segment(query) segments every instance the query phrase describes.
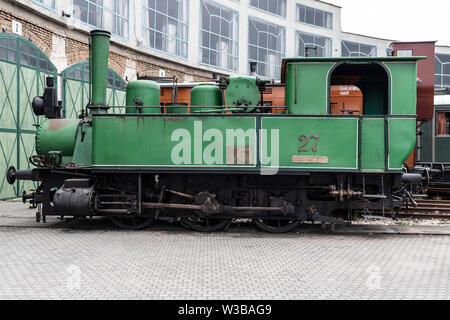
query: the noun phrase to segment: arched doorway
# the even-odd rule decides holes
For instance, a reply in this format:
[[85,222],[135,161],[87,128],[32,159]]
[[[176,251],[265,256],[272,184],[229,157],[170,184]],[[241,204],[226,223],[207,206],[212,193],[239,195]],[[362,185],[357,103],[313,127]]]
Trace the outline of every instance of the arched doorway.
[[[73,65],[64,70],[62,74],[63,84],[63,93],[62,97],[63,105],[63,117],[68,118],[77,118],[81,111],[89,102],[89,61],[85,61]],[[120,75],[110,68],[108,69],[107,91],[107,104],[111,106],[125,106],[125,95],[126,83]],[[117,108],[114,112],[120,113],[126,110],[122,108]]]
[[48,57],[36,45],[22,37],[14,34],[0,33],[0,199],[7,199],[14,198],[20,195],[21,191],[33,188],[33,183],[28,181],[20,181],[13,185],[9,185],[6,181],[6,169],[13,164],[18,170],[31,169],[28,159],[34,152],[36,127],[43,119],[34,115],[31,107],[32,99],[38,95],[42,95],[45,85],[45,80],[47,76],[57,77],[57,70]]
[[349,113],[369,115],[380,116],[385,115],[390,113],[389,107],[389,76],[385,68],[380,63],[362,63],[355,62],[351,63],[342,63],[336,66],[332,72],[330,78],[330,92],[339,87],[353,88],[356,96],[362,94],[362,106],[358,103],[353,103],[353,110],[341,112],[339,108],[333,109],[333,106],[330,106],[330,110],[336,114],[345,114]]

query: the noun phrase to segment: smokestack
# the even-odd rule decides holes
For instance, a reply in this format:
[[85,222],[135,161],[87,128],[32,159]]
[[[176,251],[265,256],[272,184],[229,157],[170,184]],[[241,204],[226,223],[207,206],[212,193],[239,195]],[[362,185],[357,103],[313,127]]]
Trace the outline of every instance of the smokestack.
[[102,106],[106,105],[107,78],[108,74],[108,65],[109,49],[111,33],[103,30],[91,30],[90,63],[90,69],[91,105],[91,111],[95,113],[105,109],[100,107],[95,108],[95,106]]

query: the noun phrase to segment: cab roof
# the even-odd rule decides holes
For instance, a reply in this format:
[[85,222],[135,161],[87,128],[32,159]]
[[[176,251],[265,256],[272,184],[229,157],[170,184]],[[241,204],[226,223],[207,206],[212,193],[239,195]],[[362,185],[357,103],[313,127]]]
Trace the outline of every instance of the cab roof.
[[286,67],[288,63],[303,62],[350,62],[393,62],[397,61],[400,62],[407,61],[411,61],[415,62],[428,58],[425,56],[415,56],[407,57],[389,56],[387,57],[307,57],[309,58],[304,57],[284,58],[282,61],[281,78],[281,82],[284,83],[286,74]]

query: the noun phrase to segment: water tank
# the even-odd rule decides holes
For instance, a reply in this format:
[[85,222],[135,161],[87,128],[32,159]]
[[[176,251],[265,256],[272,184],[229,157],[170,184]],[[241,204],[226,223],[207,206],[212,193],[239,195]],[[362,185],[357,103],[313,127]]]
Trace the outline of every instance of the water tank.
[[[221,113],[223,109],[216,109],[210,107],[219,107],[223,106],[222,95],[221,91],[217,86],[213,84],[206,83],[195,86],[191,91],[191,108],[191,113],[204,113],[202,112],[212,113],[216,112]],[[206,107],[204,108],[195,108],[197,107]]]
[[[135,106],[137,108],[127,108],[126,113],[161,113],[160,104],[160,88],[159,84],[153,81],[147,80],[136,80],[128,83],[126,91],[126,107]],[[157,108],[139,108],[139,106],[146,106],[159,107]]]

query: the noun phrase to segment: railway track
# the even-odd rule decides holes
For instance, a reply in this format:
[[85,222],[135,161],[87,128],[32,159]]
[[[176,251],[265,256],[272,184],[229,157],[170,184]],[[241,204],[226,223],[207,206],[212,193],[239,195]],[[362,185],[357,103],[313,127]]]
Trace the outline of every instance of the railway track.
[[412,205],[407,206],[403,206],[401,211],[398,216],[401,217],[417,218],[424,219],[450,219],[450,200],[416,200],[417,204],[417,207],[413,207]]

